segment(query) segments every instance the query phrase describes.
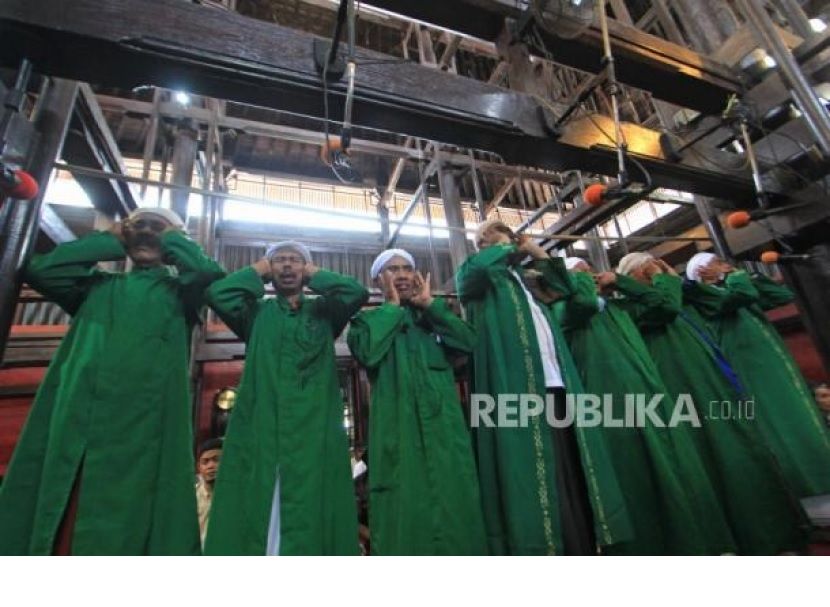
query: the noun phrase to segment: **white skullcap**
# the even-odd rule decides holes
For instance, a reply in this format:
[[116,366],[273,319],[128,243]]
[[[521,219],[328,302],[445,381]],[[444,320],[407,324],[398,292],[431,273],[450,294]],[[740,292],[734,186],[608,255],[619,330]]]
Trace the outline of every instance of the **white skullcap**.
[[715,254],[708,252],[700,252],[695,255],[687,262],[686,271],[686,275],[689,280],[700,282],[699,271],[709,265],[710,262],[716,258]]
[[587,263],[585,260],[579,257],[567,257],[564,259],[564,263],[567,270],[571,271],[575,269],[578,264],[583,263]]
[[634,252],[626,255],[621,259],[617,267],[616,272],[622,275],[628,275],[639,268],[646,263],[654,259],[652,255],[642,252]]
[[137,217],[144,215],[152,215],[160,218],[166,221],[176,228],[184,228],[184,223],[177,213],[169,209],[158,207],[141,207],[134,210],[129,214],[128,219],[134,219]]
[[292,249],[301,254],[306,263],[312,263],[312,258],[310,250],[304,244],[291,240],[278,242],[267,249],[265,257],[270,261],[276,252],[282,249]]
[[370,270],[370,275],[373,280],[376,279],[390,259],[397,256],[401,257],[409,262],[412,267],[415,268],[415,261],[411,254],[405,250],[397,248],[388,249],[380,253],[375,259]]

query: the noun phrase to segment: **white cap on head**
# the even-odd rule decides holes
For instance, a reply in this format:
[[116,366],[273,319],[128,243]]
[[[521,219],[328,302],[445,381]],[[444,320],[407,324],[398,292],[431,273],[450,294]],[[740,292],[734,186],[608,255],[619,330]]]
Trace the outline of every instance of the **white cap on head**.
[[567,270],[571,271],[575,269],[578,264],[583,263],[587,263],[585,260],[579,257],[567,257],[564,259],[564,263]]
[[312,263],[312,258],[310,250],[304,244],[291,240],[287,240],[276,243],[267,249],[265,256],[270,261],[277,251],[284,249],[292,249],[301,254],[306,263]]
[[140,216],[151,215],[158,217],[166,221],[175,227],[180,229],[184,227],[184,223],[178,214],[173,211],[172,210],[160,207],[139,207],[131,212],[128,216],[128,219],[134,219]]
[[398,256],[408,261],[414,269],[416,265],[413,256],[405,250],[397,248],[388,249],[380,253],[373,262],[370,271],[370,275],[373,280],[377,278],[380,273],[391,258]]
[[634,252],[626,255],[619,261],[616,271],[617,273],[623,275],[628,275],[639,268],[646,263],[654,259],[652,255],[642,252]]
[[686,271],[686,277],[690,280],[700,282],[699,271],[709,265],[717,256],[710,252],[700,252],[695,255],[687,262]]

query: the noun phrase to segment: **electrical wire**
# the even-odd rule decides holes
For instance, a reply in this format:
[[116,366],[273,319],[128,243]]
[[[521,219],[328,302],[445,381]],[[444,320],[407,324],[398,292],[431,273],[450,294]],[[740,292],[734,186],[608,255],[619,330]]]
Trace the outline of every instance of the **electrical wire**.
[[[328,57],[325,58],[322,74],[323,97],[324,113],[324,129],[327,159],[329,162],[333,173],[342,184],[347,185],[353,185],[353,182],[347,181],[337,170],[335,158],[331,151],[330,134],[329,121],[330,123],[328,96],[328,86],[327,77],[329,65]],[[333,38],[332,44],[336,43]]]

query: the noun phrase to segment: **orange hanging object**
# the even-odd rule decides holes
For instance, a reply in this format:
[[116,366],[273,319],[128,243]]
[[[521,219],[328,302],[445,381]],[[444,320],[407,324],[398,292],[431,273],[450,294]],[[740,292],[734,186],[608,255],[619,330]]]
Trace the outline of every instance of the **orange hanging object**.
[[598,183],[588,186],[585,190],[583,198],[586,203],[593,206],[600,206],[604,201],[603,196],[607,190],[607,186]]
[[773,251],[766,251],[761,254],[760,260],[766,264],[773,264],[778,262],[780,257],[780,253]]
[[330,136],[328,140],[328,147],[325,143],[321,146],[320,157],[324,164],[331,167],[331,158],[334,153],[342,150],[342,142],[340,137],[336,136]]
[[730,228],[739,229],[747,226],[752,220],[750,213],[746,211],[737,211],[732,213],[728,216],[726,221]]
[[22,170],[14,170],[14,183],[7,186],[3,186],[1,194],[13,199],[24,200],[29,200],[36,197],[39,191],[39,186],[35,179],[28,173]]

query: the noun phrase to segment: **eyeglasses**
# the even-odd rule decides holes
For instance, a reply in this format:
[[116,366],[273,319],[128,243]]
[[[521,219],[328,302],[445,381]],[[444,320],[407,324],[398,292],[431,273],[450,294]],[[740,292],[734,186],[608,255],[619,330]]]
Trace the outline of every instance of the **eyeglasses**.
[[399,265],[387,265],[384,267],[384,271],[396,274],[400,272],[410,274],[414,272],[413,266],[406,264]]
[[170,226],[170,224],[162,220],[149,218],[141,218],[139,219],[135,219],[125,222],[127,227],[131,230],[136,231],[150,230],[158,233],[162,232]]

